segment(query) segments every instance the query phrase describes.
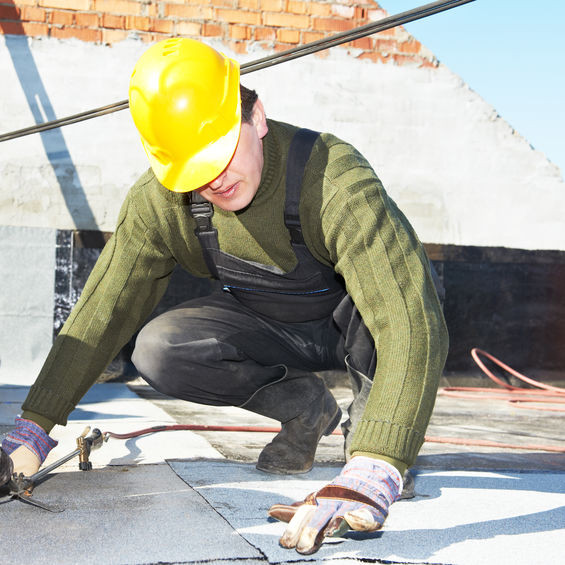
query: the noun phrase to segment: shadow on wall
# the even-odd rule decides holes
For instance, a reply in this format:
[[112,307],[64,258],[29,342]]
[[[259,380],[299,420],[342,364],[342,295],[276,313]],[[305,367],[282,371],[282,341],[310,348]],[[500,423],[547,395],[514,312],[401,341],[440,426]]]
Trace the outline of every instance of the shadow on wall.
[[[33,56],[22,23],[10,21],[8,26],[6,21],[0,21],[0,30],[5,34],[9,33],[18,35],[5,35],[5,41],[21,86],[36,124],[40,124],[57,119]],[[77,210],[79,210],[83,226],[98,230],[97,224],[69,152],[63,135],[60,129],[54,129],[39,133],[45,152],[56,178],[70,215],[78,228]],[[19,17],[19,10],[14,4],[12,0],[8,0],[5,7],[13,6],[14,19]],[[99,246],[103,246],[102,237]]]

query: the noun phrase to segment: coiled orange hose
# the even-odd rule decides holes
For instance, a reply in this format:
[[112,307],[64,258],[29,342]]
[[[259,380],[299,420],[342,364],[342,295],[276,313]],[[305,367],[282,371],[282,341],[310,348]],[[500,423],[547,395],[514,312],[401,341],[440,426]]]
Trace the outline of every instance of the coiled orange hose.
[[[521,403],[552,404],[565,404],[565,389],[541,383],[518,372],[489,353],[478,348],[472,348],[471,354],[476,363],[489,378],[506,390],[499,392],[487,387],[445,387],[439,390],[440,395],[458,398],[489,399],[506,400],[511,403],[516,404],[518,408],[551,411],[565,412],[565,408],[541,406],[521,406]],[[534,390],[522,387],[513,386],[499,379],[485,365],[478,355],[483,355],[507,372],[522,381],[540,390]]]

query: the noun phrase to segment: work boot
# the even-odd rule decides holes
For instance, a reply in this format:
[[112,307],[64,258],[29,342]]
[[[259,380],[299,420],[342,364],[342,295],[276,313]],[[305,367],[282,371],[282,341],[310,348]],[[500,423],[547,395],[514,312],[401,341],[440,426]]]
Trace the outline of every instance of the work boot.
[[281,422],[281,430],[262,451],[259,456],[256,468],[265,472],[280,474],[295,474],[308,472],[312,468],[318,443],[322,435],[330,435],[340,422],[342,412],[322,379],[310,373],[286,368],[286,373],[281,379],[260,389],[241,407],[245,409],[277,420]]
[[415,483],[414,478],[411,472],[407,469],[404,473],[403,478],[403,489],[398,499],[399,500],[405,500],[414,498],[416,496],[415,489]]

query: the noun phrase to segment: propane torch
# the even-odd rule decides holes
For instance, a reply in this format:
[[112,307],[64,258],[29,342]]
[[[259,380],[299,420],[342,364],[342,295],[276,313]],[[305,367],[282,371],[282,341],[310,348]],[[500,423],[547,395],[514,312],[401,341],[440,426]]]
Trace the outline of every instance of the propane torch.
[[32,475],[27,477],[20,473],[14,473],[12,460],[6,452],[0,448],[0,490],[7,488],[9,497],[54,512],[60,511],[48,506],[43,503],[31,498],[33,488],[47,475],[51,472],[76,456],[79,455],[79,469],[85,471],[92,470],[92,464],[89,459],[91,450],[100,447],[104,441],[104,437],[100,430],[96,428],[89,434],[91,427],[86,427],[82,434],[76,440],[77,448],[63,457]]

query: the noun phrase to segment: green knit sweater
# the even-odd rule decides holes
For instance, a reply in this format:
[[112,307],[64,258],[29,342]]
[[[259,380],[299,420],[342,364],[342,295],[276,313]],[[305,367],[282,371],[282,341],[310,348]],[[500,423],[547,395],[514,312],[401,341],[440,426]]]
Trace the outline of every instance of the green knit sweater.
[[[318,260],[333,267],[344,278],[346,286],[374,339],[378,354],[374,382],[366,408],[352,440],[352,453],[367,454],[394,462],[400,468],[412,464],[423,442],[447,351],[447,331],[423,247],[407,220],[388,196],[368,162],[350,145],[329,134],[322,134],[316,143],[306,169],[300,204],[300,218],[307,247]],[[50,431],[54,424],[65,424],[68,416],[115,355],[147,319],[165,291],[170,276],[177,263],[196,276],[209,277],[187,205],[187,195],[169,192],[147,171],[131,189],[121,209],[116,230],[102,252],[75,307],[56,340],[23,406],[24,415]],[[295,127],[268,119],[269,132],[263,140],[264,164],[260,186],[250,207],[235,213],[216,209],[214,219],[221,249],[240,258],[291,270],[296,263],[283,217],[285,190],[286,156]]]

